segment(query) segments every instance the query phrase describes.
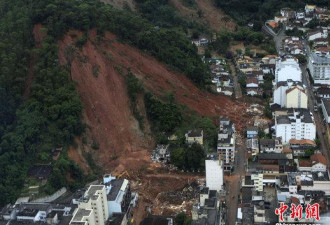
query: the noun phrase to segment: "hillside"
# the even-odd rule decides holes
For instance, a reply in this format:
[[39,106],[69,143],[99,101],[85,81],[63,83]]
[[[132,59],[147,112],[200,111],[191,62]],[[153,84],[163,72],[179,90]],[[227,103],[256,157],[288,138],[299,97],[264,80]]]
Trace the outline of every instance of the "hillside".
[[[83,1],[48,0],[32,1],[27,6],[24,0],[14,2],[6,0],[0,6],[1,12],[7,12],[0,20],[1,33],[0,88],[2,106],[0,112],[4,119],[0,122],[0,162],[2,170],[0,170],[0,205],[15,201],[31,180],[26,174],[33,164],[51,164],[54,171],[40,190],[44,194],[49,194],[64,186],[68,187],[73,191],[97,177],[97,172],[109,172],[116,168],[119,171],[141,168],[149,165],[150,151],[155,144],[156,134],[173,131],[182,118],[195,114],[200,118],[207,115],[216,125],[219,115],[228,116],[234,120],[240,132],[248,118],[245,114],[245,103],[238,102],[226,97],[212,94],[205,90],[210,78],[207,68],[197,53],[197,48],[191,44],[187,31],[182,27],[188,22],[169,16],[164,11],[174,12],[172,6],[158,4],[158,10],[163,13],[161,19],[147,6],[144,14],[128,11],[121,11],[97,0]],[[152,107],[145,107],[144,102],[146,94],[140,93],[135,95],[134,105],[127,84],[128,74],[142,82],[142,89],[160,99],[151,103],[150,98],[146,103],[157,105],[158,114],[151,121],[150,112]],[[64,149],[59,158],[52,158],[52,149]],[[155,124],[155,120],[168,127],[153,127],[148,122]],[[180,127],[182,132],[186,132],[186,127]]]
[[[135,169],[141,165],[137,163],[132,164],[130,160],[145,159],[147,150],[151,150],[153,143],[149,128],[144,132],[140,130],[138,124],[131,111],[124,78],[128,69],[142,81],[145,89],[152,92],[161,97],[168,92],[172,92],[178,104],[184,105],[195,111],[202,116],[228,116],[237,124],[239,132],[249,119],[244,113],[245,103],[238,102],[224,96],[214,95],[199,89],[184,75],[171,71],[163,64],[153,58],[126,44],[120,43],[114,34],[108,33],[99,42],[95,31],[91,31],[88,36],[88,40],[81,50],[76,49],[74,58],[71,65],[71,76],[76,85],[84,107],[84,121],[99,144],[99,149],[95,154],[97,161],[102,163],[107,169],[114,168],[125,161],[125,169]],[[71,30],[60,43],[59,56],[61,64],[66,64],[67,60],[65,54],[66,48],[73,45],[81,33]],[[99,67],[99,73],[97,77],[93,76],[93,66]],[[141,151],[141,155],[133,153]],[[80,61],[83,58],[87,58],[84,62]],[[140,104],[143,109],[143,99]],[[112,160],[117,157],[120,160]],[[77,35],[76,39],[71,37]]]
[[215,4],[213,0],[199,0],[193,1],[196,3],[191,6],[188,6],[184,4],[182,0],[169,0],[169,3],[175,7],[179,11],[181,15],[189,20],[194,19],[192,20],[200,22],[208,26],[212,30],[218,32],[222,30],[227,29],[234,32],[236,26],[235,22],[229,17],[220,9],[216,8]]

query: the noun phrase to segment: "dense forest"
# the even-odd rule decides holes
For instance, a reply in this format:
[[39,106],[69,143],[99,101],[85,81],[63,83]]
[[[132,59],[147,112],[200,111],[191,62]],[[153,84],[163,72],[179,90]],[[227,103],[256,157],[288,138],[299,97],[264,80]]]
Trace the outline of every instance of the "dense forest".
[[275,14],[279,13],[279,10],[284,7],[290,7],[294,9],[298,9],[304,7],[306,3],[311,4],[316,4],[319,6],[326,6],[330,7],[330,0],[215,0],[217,6],[221,8],[228,14],[232,17],[241,25],[246,24],[250,22],[261,23],[268,19],[271,19]]
[[[180,19],[166,1],[155,0],[141,1],[139,5],[141,14],[117,10],[96,0],[39,0],[29,1],[19,0],[15,1],[3,0],[0,5],[0,114],[0,205],[16,200],[25,183],[27,170],[33,163],[52,163],[54,168],[50,179],[45,188],[44,193],[50,193],[60,187],[67,186],[74,188],[81,186],[84,182],[81,169],[67,157],[66,150],[73,142],[74,137],[84,132],[81,115],[83,107],[70,76],[68,69],[59,65],[57,54],[58,49],[57,41],[62,38],[69,29],[76,29],[86,32],[92,28],[96,28],[100,36],[106,31],[114,32],[120,40],[137,47],[164,62],[172,68],[185,74],[200,87],[204,86],[209,77],[206,67],[198,55],[196,47],[191,44],[183,28],[187,25],[192,26]],[[180,113],[174,104],[162,102],[150,95],[146,95],[147,104],[151,108],[147,111],[150,118],[159,121],[155,126],[162,126],[172,120],[170,126],[164,126],[165,131],[169,131],[181,121],[175,119]],[[44,32],[48,33],[40,47],[35,47],[34,38],[32,32],[35,24],[42,24]],[[65,151],[55,163],[50,154],[51,148],[63,146]],[[77,44],[82,45],[88,40],[85,35]],[[157,7],[157,14],[150,9]],[[65,179],[69,173],[70,181]]]

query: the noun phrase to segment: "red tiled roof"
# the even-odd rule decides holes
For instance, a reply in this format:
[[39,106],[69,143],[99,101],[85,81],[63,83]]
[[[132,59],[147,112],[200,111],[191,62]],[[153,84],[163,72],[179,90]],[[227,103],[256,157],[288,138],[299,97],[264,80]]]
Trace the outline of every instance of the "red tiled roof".
[[322,154],[318,153],[316,154],[314,154],[310,156],[310,160],[311,160],[313,165],[318,164],[316,163],[321,163],[325,165],[327,165],[327,163],[326,159]]
[[259,84],[258,83],[258,79],[254,77],[251,77],[247,79],[246,84],[253,83]]
[[296,205],[299,205],[300,204],[300,200],[299,199],[295,197],[292,197],[290,198],[292,203]]
[[292,153],[292,150],[288,148],[284,148],[282,151],[282,153],[286,154],[291,153]]
[[303,89],[301,89],[297,87],[293,87],[291,88],[287,90],[286,89],[286,94],[287,94],[291,92],[296,89],[300,90],[301,92],[305,93],[305,90]]
[[279,165],[263,165],[263,169],[269,171],[279,171]]
[[299,160],[299,167],[311,167],[312,165],[311,161],[305,160]]
[[290,139],[289,144],[293,144],[304,145],[309,145],[316,146],[315,142],[312,140],[305,139],[303,140]]

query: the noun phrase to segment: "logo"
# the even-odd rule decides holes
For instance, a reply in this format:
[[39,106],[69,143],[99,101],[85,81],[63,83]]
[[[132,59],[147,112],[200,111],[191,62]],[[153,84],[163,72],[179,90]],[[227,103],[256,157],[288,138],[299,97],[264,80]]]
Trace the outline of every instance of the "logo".
[[[305,210],[305,219],[314,219],[317,221],[321,220],[320,219],[319,214],[319,205],[320,204],[316,203],[312,205],[308,204]],[[300,220],[303,219],[303,207],[300,205],[296,206],[295,204],[291,204],[290,212],[291,210],[290,217],[292,219],[296,219]],[[284,213],[288,210],[289,206],[283,203],[281,203],[279,208],[275,209],[275,214],[279,216],[279,221],[282,222],[284,221]]]

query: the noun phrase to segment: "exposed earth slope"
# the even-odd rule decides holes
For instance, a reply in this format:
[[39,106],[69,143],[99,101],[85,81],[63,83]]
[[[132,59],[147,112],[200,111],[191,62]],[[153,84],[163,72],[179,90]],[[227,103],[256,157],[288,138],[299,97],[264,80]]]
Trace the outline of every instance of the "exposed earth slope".
[[[94,31],[89,33],[88,41],[81,49],[75,48],[75,53],[71,65],[71,76],[76,85],[84,106],[84,119],[91,134],[100,146],[95,155],[98,161],[108,169],[112,169],[120,165],[122,169],[133,169],[137,168],[149,159],[147,151],[153,147],[153,143],[148,126],[145,132],[141,131],[138,124],[131,111],[130,102],[126,89],[124,77],[128,68],[142,81],[145,89],[154,93],[160,97],[169,92],[173,93],[177,102],[188,107],[203,116],[229,116],[235,123],[240,131],[248,119],[245,114],[246,103],[235,101],[225,96],[215,95],[199,89],[184,75],[171,71],[163,64],[153,58],[126,44],[120,43],[113,34],[107,32],[104,38],[99,39]],[[61,64],[66,64],[68,60],[68,46],[73,46],[81,33],[72,31],[59,43],[59,56]],[[98,74],[93,76],[97,67]],[[143,101],[139,101],[139,106],[143,105]]]
[[[213,0],[196,0],[196,5],[193,7],[189,7],[183,4],[182,1],[176,0],[169,0],[169,3],[175,7],[180,13],[184,17],[190,20],[192,19],[201,22],[206,23],[212,30],[216,31],[220,31],[226,29],[233,31],[235,30],[236,25],[234,21],[220,9],[214,6]],[[199,17],[199,13],[201,13],[201,17]]]

